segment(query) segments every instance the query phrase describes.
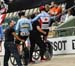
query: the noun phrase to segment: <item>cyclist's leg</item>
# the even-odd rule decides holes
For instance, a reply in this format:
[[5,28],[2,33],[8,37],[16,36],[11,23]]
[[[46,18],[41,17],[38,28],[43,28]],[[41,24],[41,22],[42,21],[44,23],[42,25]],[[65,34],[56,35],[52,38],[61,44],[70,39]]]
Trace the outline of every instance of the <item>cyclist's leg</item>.
[[23,52],[23,48],[22,44],[17,44],[17,49],[20,56],[21,59],[22,57]]
[[[15,41],[17,48],[19,54],[21,57],[22,48],[22,44],[19,44],[22,42],[16,39]],[[19,34],[18,36],[22,39],[22,38]]]
[[[28,65],[29,62],[30,52],[28,48],[28,47],[25,46],[23,50],[24,50],[24,57],[25,65]],[[24,38],[25,42],[26,40],[28,37],[29,36],[24,36],[23,40]],[[26,45],[26,44],[25,43],[25,45]]]
[[24,57],[25,65],[28,65],[29,61],[29,54],[30,56],[29,50],[26,46],[24,49],[24,54],[25,56]]

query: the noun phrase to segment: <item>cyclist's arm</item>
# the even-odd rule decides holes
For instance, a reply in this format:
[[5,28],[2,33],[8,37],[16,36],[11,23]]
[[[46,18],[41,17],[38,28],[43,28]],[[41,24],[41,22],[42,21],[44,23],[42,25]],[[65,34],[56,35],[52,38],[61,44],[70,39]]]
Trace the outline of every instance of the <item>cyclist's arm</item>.
[[41,14],[38,14],[36,17],[31,20],[32,23],[36,21],[40,18]]
[[40,26],[37,26],[37,30],[41,33],[44,33],[42,34],[46,35],[46,32],[41,29]]
[[33,29],[32,24],[31,22],[30,25],[30,29],[29,30],[31,31]]

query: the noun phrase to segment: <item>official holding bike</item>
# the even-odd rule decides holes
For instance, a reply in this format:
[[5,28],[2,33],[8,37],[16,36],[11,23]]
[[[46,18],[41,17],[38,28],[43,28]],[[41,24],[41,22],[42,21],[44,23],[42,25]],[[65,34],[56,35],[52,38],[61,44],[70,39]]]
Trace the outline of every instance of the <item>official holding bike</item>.
[[9,21],[9,26],[6,30],[5,28],[5,39],[4,46],[5,50],[4,61],[4,66],[9,66],[8,63],[8,61],[10,57],[11,53],[12,53],[15,58],[18,65],[18,66],[22,66],[20,58],[16,45],[14,41],[14,38],[18,39],[19,41],[23,42],[25,41],[21,39],[17,36],[15,31],[13,27],[14,27],[15,22],[12,20]]
[[46,33],[46,35],[44,35],[44,39],[46,39],[48,35],[49,30],[49,26],[51,23],[50,19],[52,18],[50,16],[47,12],[45,6],[41,6],[39,7],[40,13],[41,14],[38,14],[33,20],[32,18],[32,23],[35,21],[39,20],[40,25],[42,30],[44,30]]
[[[33,31],[31,32],[31,35],[30,35],[31,49],[30,49],[30,63],[32,61],[32,53],[33,53],[34,48],[36,42],[37,45],[39,45],[41,51],[40,55],[41,55],[41,60],[45,60],[45,58],[43,56],[46,50],[46,47],[43,40],[41,39],[41,34],[44,35],[46,37],[48,35],[48,31],[50,30],[48,28],[49,27],[49,22],[50,22],[50,15],[45,10],[45,7],[43,6],[40,7],[40,14],[39,14],[33,18],[31,21],[32,21],[33,24]],[[46,30],[43,30],[44,27]],[[48,30],[47,29],[48,29]]]

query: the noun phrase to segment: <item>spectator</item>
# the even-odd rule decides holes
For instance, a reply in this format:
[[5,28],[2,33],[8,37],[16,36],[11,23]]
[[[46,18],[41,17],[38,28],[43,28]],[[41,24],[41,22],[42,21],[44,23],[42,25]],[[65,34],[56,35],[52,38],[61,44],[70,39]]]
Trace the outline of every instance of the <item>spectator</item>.
[[2,14],[6,13],[8,9],[8,4],[7,6],[4,2],[0,2],[0,14]]
[[53,8],[55,4],[55,2],[53,0],[50,5],[50,8]]
[[65,22],[66,14],[65,13],[63,14],[62,15],[60,19],[60,23],[64,23]]
[[65,22],[66,22],[73,17],[72,12],[72,11],[73,10],[69,9],[66,15],[64,23]]
[[61,8],[62,6],[62,11],[63,13],[66,9],[66,3],[62,3]]
[[57,4],[59,3],[55,3],[54,6],[55,7],[50,8],[49,13],[51,17],[51,22],[52,24],[51,25],[55,23],[55,22],[58,23],[59,23],[61,14],[62,12],[62,8]]
[[55,3],[54,7],[50,8],[50,12],[49,10],[51,16],[55,16],[59,15],[62,11],[62,8],[57,5],[59,4]]

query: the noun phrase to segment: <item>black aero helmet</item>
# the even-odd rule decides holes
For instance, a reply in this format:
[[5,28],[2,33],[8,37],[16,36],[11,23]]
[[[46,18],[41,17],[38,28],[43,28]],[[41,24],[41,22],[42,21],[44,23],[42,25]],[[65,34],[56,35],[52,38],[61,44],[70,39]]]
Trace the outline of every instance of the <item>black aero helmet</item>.
[[20,12],[18,13],[19,17],[26,15],[25,14],[25,12]]

